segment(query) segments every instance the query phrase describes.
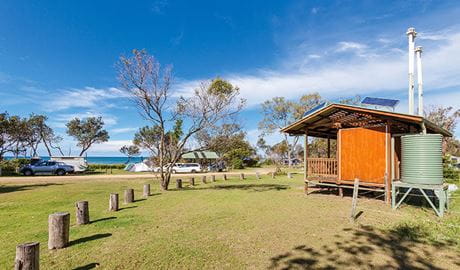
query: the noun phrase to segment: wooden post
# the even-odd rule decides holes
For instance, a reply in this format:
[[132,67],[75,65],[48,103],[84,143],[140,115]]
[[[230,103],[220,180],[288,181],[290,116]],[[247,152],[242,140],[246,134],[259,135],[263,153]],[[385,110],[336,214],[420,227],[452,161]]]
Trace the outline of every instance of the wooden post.
[[149,197],[151,193],[150,192],[150,184],[144,184],[143,187],[143,196],[144,198],[148,198]]
[[201,179],[203,184],[206,184],[206,177],[204,174]]
[[76,209],[76,224],[79,225],[90,224],[89,209],[88,201],[79,201],[75,203]]
[[190,177],[190,184],[191,186],[195,186],[195,180],[193,176],[191,179]]
[[15,270],[39,270],[39,246],[40,248],[39,242],[29,242],[31,243],[26,243],[18,245],[17,244],[16,251],[16,255],[14,267]]
[[216,178],[215,175],[212,175],[211,178],[212,182],[216,182]]
[[240,179],[243,180],[245,179],[244,173],[240,173]]
[[256,172],[256,179],[260,179],[260,173],[258,172]]
[[225,174],[223,174],[223,180],[226,181],[227,179],[227,175]]
[[391,191],[390,182],[388,176],[389,175],[385,173],[384,179],[385,187],[385,203],[389,205],[390,203],[391,205]]
[[271,172],[271,178],[274,179],[275,179],[275,172]]
[[356,209],[358,197],[359,185],[359,179],[357,178],[355,178],[354,182],[353,195],[352,204],[351,213],[350,217],[353,222],[355,219],[356,213]]
[[305,130],[304,147],[304,180],[307,180],[308,172],[308,159],[308,130]]
[[118,211],[119,209],[119,197],[118,193],[112,193],[110,194],[109,203],[109,211]]
[[330,144],[330,137],[328,134],[327,141],[327,158],[330,158],[330,154],[331,152],[330,149],[331,151],[330,147],[331,149]]
[[124,203],[126,204],[134,202],[134,190],[132,189],[126,189],[124,192]]
[[309,188],[307,180],[305,183],[304,189],[305,195],[308,195],[308,190]]
[[290,172],[288,172],[287,175],[288,178],[293,178],[292,175],[292,173]]
[[48,249],[59,249],[68,246],[69,242],[70,215],[70,213],[66,212],[60,212],[49,215],[48,221],[49,227]]
[[342,199],[344,195],[343,193],[343,189],[340,185],[338,188],[338,193],[340,194],[338,194]]
[[182,189],[182,179],[176,179],[176,188],[178,189]]

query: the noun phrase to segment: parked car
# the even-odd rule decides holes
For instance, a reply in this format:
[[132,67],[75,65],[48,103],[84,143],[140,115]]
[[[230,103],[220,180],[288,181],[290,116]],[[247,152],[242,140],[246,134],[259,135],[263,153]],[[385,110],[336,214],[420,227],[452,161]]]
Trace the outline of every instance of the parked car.
[[20,172],[25,176],[29,176],[37,174],[54,174],[62,176],[68,173],[72,173],[75,171],[73,166],[69,165],[66,164],[62,162],[50,161],[42,161],[36,163],[32,165],[32,164],[27,165],[21,168]]
[[227,170],[226,165],[222,162],[218,162],[220,163],[214,163],[208,166],[208,171],[213,172],[222,172]]

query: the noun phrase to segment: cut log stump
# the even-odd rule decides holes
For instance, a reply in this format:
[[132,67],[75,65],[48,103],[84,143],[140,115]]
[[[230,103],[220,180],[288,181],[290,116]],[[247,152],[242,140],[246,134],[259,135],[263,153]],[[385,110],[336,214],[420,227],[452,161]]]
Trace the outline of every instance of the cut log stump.
[[112,193],[110,194],[109,203],[109,211],[118,211],[119,209],[119,197],[118,193]]
[[226,181],[227,179],[227,175],[225,174],[223,174],[223,180]]
[[150,192],[150,184],[144,184],[143,187],[143,196],[144,198],[148,198],[149,197],[151,193]]
[[182,179],[176,179],[176,188],[178,189],[182,189]]
[[240,173],[240,179],[243,180],[245,179],[244,173]]
[[39,242],[29,242],[31,243],[26,243],[18,245],[16,248],[16,255],[14,269],[17,270],[39,270]]
[[206,184],[206,176],[202,176],[202,178],[201,179],[203,184]]
[[132,189],[128,189],[124,191],[124,203],[126,204],[135,202],[134,201],[134,190]]
[[212,175],[211,178],[212,182],[216,182],[216,178],[215,175]]
[[66,212],[60,212],[49,215],[48,221],[49,225],[49,230],[48,249],[60,249],[68,246],[69,242],[70,215],[70,213]]
[[191,178],[190,179],[190,184],[191,186],[195,186],[195,178],[193,177]]
[[76,209],[76,221],[77,225],[81,225],[88,224],[90,223],[89,208],[89,206],[88,201],[79,201],[75,203]]

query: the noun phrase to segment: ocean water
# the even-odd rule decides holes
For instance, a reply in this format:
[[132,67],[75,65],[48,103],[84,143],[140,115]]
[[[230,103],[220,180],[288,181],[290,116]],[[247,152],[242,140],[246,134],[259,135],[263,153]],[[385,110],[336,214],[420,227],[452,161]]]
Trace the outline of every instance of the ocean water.
[[[93,157],[89,156],[85,158],[89,164],[123,164],[127,163],[128,159],[127,157]],[[132,157],[130,163],[136,163],[141,162],[146,158],[144,157]],[[50,158],[47,156],[46,156],[39,157],[44,160],[48,160]],[[10,159],[14,157],[12,157],[5,157],[5,159]]]

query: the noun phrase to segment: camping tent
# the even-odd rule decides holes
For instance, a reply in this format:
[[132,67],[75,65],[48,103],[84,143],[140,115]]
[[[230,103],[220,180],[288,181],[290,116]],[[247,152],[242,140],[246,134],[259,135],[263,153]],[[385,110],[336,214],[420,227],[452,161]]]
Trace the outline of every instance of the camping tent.
[[131,172],[151,172],[152,170],[151,168],[144,163],[142,162],[138,163],[133,163],[127,164],[124,170]]

